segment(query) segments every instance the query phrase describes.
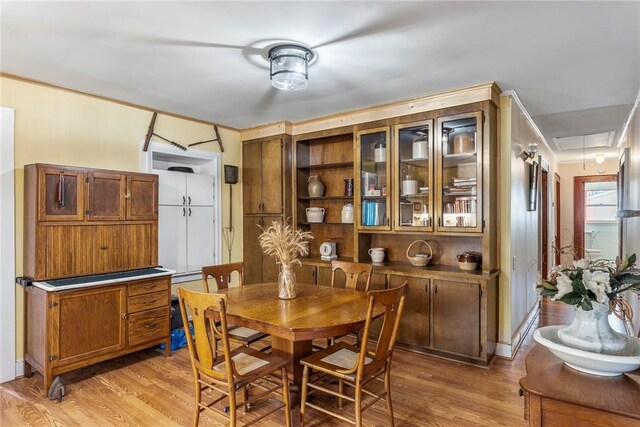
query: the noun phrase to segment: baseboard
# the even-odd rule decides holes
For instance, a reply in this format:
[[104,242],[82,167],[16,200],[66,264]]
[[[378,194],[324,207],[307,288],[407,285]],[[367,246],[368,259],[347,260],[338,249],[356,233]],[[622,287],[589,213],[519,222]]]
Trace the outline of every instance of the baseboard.
[[531,326],[535,320],[539,312],[540,304],[536,303],[530,312],[511,339],[511,344],[497,342],[496,351],[495,355],[512,360],[515,356],[528,332]]

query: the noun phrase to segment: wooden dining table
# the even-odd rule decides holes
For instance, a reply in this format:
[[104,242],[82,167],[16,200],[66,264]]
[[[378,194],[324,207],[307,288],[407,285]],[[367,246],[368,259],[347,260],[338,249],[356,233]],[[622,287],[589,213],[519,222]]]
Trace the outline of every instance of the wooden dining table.
[[[335,337],[359,330],[363,327],[366,320],[368,301],[367,293],[362,292],[314,285],[296,284],[296,298],[288,300],[278,299],[278,283],[263,283],[230,288],[218,291],[227,295],[227,319],[230,324],[248,327],[271,335],[272,354],[285,358],[289,361],[288,367],[289,377],[293,391],[299,390],[302,382],[302,367],[299,360],[312,353],[312,343],[314,339]],[[376,317],[382,314],[383,308],[378,308],[373,310]],[[216,316],[213,311],[210,316]]]

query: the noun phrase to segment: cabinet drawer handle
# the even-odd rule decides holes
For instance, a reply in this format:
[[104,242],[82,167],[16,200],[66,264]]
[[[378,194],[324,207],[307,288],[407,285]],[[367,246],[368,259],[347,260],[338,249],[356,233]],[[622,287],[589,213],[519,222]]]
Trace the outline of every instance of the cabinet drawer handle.
[[108,248],[108,246],[104,245],[103,245],[99,248],[102,250],[107,250]]
[[186,203],[186,199],[185,196],[182,196],[183,201],[183,205],[187,204]]
[[151,305],[155,303],[156,301],[154,298],[153,300],[149,300],[144,302],[144,305]]
[[156,286],[152,284],[153,285],[148,285],[144,286],[144,289],[149,290],[154,288]]
[[125,199],[129,199],[131,198],[131,194],[129,193],[127,193],[124,195]]
[[121,313],[121,317],[124,319],[127,319],[128,315],[128,313]]
[[156,324],[158,323],[151,323],[153,324],[148,324],[144,326],[146,330],[156,329],[158,325]]

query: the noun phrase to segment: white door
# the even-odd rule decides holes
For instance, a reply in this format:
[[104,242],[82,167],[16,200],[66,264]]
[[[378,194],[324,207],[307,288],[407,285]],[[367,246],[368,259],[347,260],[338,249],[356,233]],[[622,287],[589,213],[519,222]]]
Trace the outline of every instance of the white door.
[[214,178],[212,175],[204,174],[186,174],[186,184],[187,204],[194,206],[213,206],[214,198]]
[[163,267],[175,270],[177,274],[187,272],[187,230],[186,223],[187,207],[179,206],[159,206],[158,229],[159,262]]
[[155,171],[159,176],[159,205],[182,205],[186,204],[186,173],[169,171]]
[[200,271],[203,266],[214,264],[214,207],[188,207],[187,238],[188,245],[187,249],[188,259],[188,271]]

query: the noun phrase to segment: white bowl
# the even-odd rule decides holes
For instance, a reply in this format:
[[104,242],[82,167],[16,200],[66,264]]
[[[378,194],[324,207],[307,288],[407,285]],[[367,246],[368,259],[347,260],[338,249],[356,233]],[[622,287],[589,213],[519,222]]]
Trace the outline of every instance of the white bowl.
[[594,375],[605,376],[616,376],[621,375],[626,372],[634,371],[640,367],[640,340],[631,336],[626,335],[627,339],[627,346],[621,355],[610,355],[590,352],[569,347],[560,343],[557,334],[558,329],[565,327],[564,325],[557,325],[539,328],[535,331],[534,338],[537,342],[546,347],[556,356],[562,360],[569,366],[577,370]]

